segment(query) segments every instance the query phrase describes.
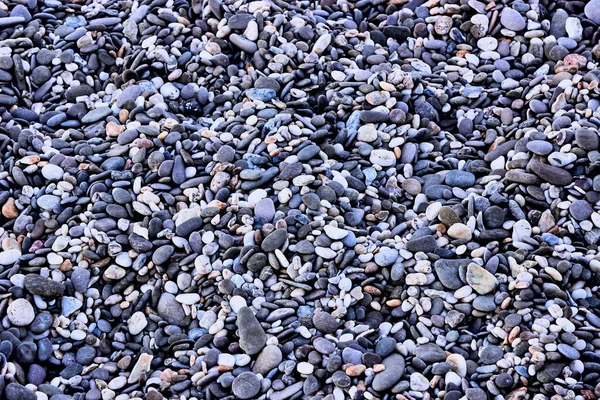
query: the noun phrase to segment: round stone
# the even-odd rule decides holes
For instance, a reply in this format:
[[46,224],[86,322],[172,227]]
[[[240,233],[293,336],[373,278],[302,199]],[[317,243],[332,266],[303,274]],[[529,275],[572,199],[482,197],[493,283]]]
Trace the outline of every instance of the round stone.
[[255,397],[259,393],[260,389],[260,379],[254,373],[250,372],[243,372],[235,378],[232,384],[232,389],[233,393],[237,398],[242,399],[250,399]]
[[576,200],[570,205],[569,210],[570,214],[577,220],[580,221],[587,220],[591,216],[593,212],[593,208],[591,206],[587,201],[583,200]]
[[56,165],[50,164],[46,164],[42,169],[42,174],[46,179],[51,180],[58,180],[62,179],[64,172],[62,168]]
[[13,325],[18,326],[26,326],[32,323],[35,317],[35,311],[33,307],[29,301],[23,298],[14,300],[10,303],[7,309],[7,314],[8,318]]
[[312,319],[314,325],[316,329],[325,333],[334,333],[339,325],[336,320],[331,314],[321,311],[317,311],[314,315]]

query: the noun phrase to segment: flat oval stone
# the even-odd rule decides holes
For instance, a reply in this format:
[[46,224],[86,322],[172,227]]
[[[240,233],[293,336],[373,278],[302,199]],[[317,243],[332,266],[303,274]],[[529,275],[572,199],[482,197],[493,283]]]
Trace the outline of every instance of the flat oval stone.
[[381,362],[385,365],[385,370],[376,374],[373,380],[372,385],[373,389],[379,392],[382,392],[391,389],[401,378],[404,374],[405,366],[404,358],[399,354],[392,354]]
[[546,141],[538,140],[534,140],[527,142],[527,149],[532,152],[539,155],[546,155],[550,154],[553,150],[553,148],[552,144]]
[[573,179],[572,175],[567,171],[563,169],[553,166],[537,162],[533,162],[531,165],[531,170],[537,175],[545,181],[558,186],[566,186],[572,183]]

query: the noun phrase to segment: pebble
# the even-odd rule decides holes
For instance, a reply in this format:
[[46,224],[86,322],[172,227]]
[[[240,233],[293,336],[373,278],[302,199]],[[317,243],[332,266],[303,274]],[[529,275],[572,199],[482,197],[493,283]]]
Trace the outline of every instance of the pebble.
[[252,311],[249,307],[243,307],[238,310],[236,323],[238,327],[240,340],[240,346],[246,354],[253,355],[259,353],[264,347],[267,341],[267,337],[263,329],[257,320]]
[[478,293],[482,295],[488,294],[494,290],[497,284],[497,280],[490,272],[478,265],[471,263],[467,268],[466,277],[467,283]]
[[169,293],[162,293],[158,302],[157,309],[158,315],[162,318],[168,323],[177,325],[181,323],[185,317],[185,313],[180,304],[176,300],[175,296]]
[[596,0],[591,0],[591,1],[587,3],[584,9],[585,16],[595,23],[596,24],[600,24],[600,10],[599,12],[598,8],[600,5],[600,1]]
[[505,7],[502,11],[500,15],[500,21],[503,26],[511,30],[516,32],[520,31],[524,29],[526,25],[526,21],[517,10],[511,8]]
[[139,334],[148,324],[145,315],[141,312],[136,312],[130,317],[128,325],[129,330],[130,334],[135,335]]
[[6,311],[8,318],[12,324],[19,327],[24,326],[31,324],[35,317],[35,311],[33,307],[29,301],[25,299],[16,299],[10,303]]
[[5,250],[1,252],[0,253],[0,265],[12,265],[14,264],[20,259],[21,255],[21,251],[18,249],[8,249],[10,250]]
[[17,383],[9,383],[5,388],[5,393],[7,400],[36,400],[37,398],[36,394],[30,389]]
[[250,399],[255,397],[259,392],[261,388],[260,384],[260,380],[254,373],[250,372],[243,372],[235,378],[232,384],[232,389],[233,393],[237,398],[244,399]]
[[392,354],[383,360],[382,363],[384,365],[385,369],[375,375],[372,383],[374,391],[382,392],[391,389],[400,379],[404,375],[405,367],[405,362],[403,357],[398,354]]
[[272,369],[277,368],[282,361],[283,356],[281,350],[277,346],[273,345],[267,345],[259,354],[253,367],[253,372],[259,374],[263,375],[267,375]]
[[316,329],[325,333],[334,333],[338,326],[336,319],[328,313],[322,311],[318,311],[312,316],[312,321]]

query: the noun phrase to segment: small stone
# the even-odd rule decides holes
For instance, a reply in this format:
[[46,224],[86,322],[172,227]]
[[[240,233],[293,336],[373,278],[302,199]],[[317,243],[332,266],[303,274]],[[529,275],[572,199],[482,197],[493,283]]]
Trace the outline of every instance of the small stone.
[[139,357],[131,372],[127,381],[130,384],[135,383],[139,381],[143,373],[147,373],[151,368],[151,364],[154,357],[153,355],[142,353]]
[[483,364],[494,364],[503,358],[503,352],[501,348],[497,346],[492,345],[488,345],[480,350],[479,356],[480,360]]
[[35,317],[35,311],[33,307],[29,301],[23,298],[14,300],[10,303],[6,311],[8,318],[13,325],[18,326],[26,326],[32,323]]
[[62,168],[56,165],[50,164],[46,164],[42,169],[42,174],[46,179],[51,180],[58,180],[62,179],[64,172]]
[[347,236],[348,236],[349,232],[347,230],[332,226],[333,225],[327,225],[323,228],[328,237],[334,240],[341,240]]
[[418,238],[409,240],[406,245],[407,249],[412,252],[420,252],[418,251],[427,252],[433,252],[437,247],[437,243],[434,237],[430,235],[426,235],[428,236],[423,236]]
[[433,343],[426,343],[428,344],[418,345],[416,349],[415,356],[419,358],[423,361],[427,363],[431,363],[444,361],[446,358],[444,351],[437,345]]
[[67,317],[71,315],[81,308],[83,304],[82,301],[74,297],[64,296],[61,300],[61,311],[63,316]]
[[301,161],[308,161],[313,159],[320,153],[321,149],[316,145],[312,144],[302,148],[298,153],[298,159]]
[[598,150],[599,146],[599,139],[598,134],[588,129],[579,129],[576,131],[575,138],[577,143],[582,149],[590,151],[594,150]]
[[314,366],[311,364],[307,362],[301,362],[297,364],[297,370],[300,374],[304,375],[308,375],[312,374],[314,370]]
[[169,293],[162,293],[159,300],[157,308],[157,312],[159,316],[169,323],[175,325],[180,325],[184,319],[185,315],[184,311],[179,302],[176,301],[175,296]]
[[566,19],[565,28],[568,37],[576,41],[582,40],[583,31],[583,27],[582,27],[580,19],[575,17],[570,17]]
[[525,19],[523,18],[519,12],[511,8],[506,7],[501,11],[500,21],[503,26],[508,29],[517,32],[525,29],[526,25]]
[[259,100],[263,102],[268,102],[276,98],[277,94],[273,89],[257,88],[253,88],[246,91],[246,95],[249,99],[254,100]]
[[569,208],[569,212],[576,220],[581,221],[589,219],[593,212],[593,208],[591,206],[587,201],[583,200],[576,200],[571,203]]
[[327,355],[328,355],[334,352],[336,348],[334,344],[328,340],[325,339],[320,337],[316,337],[314,340],[313,344],[316,350],[321,353]]
[[250,372],[243,372],[235,378],[232,384],[232,389],[233,393],[237,398],[242,399],[250,399],[255,397],[259,393],[260,389],[260,380],[254,373]]
[[144,328],[148,325],[145,315],[141,312],[137,311],[130,318],[128,324],[128,328],[131,335],[137,335],[142,332]]
[[90,124],[101,120],[112,114],[112,110],[108,107],[100,107],[90,111],[81,118],[81,122],[85,124]]
[[475,177],[472,173],[464,171],[456,170],[452,170],[446,175],[445,180],[446,184],[452,187],[458,187],[465,188],[472,187],[475,183]]
[[387,167],[392,166],[396,164],[396,158],[393,152],[386,150],[373,150],[370,155],[370,162],[373,164],[378,165],[383,167]]
[[439,35],[445,35],[449,33],[453,25],[453,21],[451,17],[447,16],[440,16],[436,21],[434,25],[435,32]]
[[283,358],[281,350],[277,346],[273,345],[268,345],[261,351],[257,358],[253,368],[253,372],[265,376],[274,368],[278,367],[281,362]]
[[174,247],[170,245],[164,245],[155,250],[155,251],[152,257],[152,261],[157,265],[161,265],[167,262],[171,256],[174,252]]
[[333,333],[337,330],[338,324],[335,318],[331,314],[321,311],[317,311],[314,315],[312,319],[313,324],[317,330],[326,333]]
[[442,206],[444,207],[441,207],[438,213],[438,219],[447,226],[450,226],[461,223],[460,219],[456,213],[452,208],[447,206]]
[[410,377],[410,386],[411,390],[418,391],[426,391],[429,387],[429,381],[426,377],[421,374],[417,372],[413,372]]
[[18,249],[9,249],[11,250],[7,250],[0,252],[0,265],[12,265],[16,263],[19,259],[21,256],[21,251]]
[[503,373],[503,374],[498,375],[495,380],[496,385],[501,388],[510,388],[513,384],[513,379],[511,375],[507,373]]
[[261,200],[256,204],[255,209],[255,215],[266,219],[266,221],[272,221],[276,211],[275,206],[273,200],[269,198],[266,198]]
[[491,312],[495,310],[496,306],[493,295],[486,295],[484,296],[479,296],[474,299],[472,304],[475,309],[484,312]]
[[84,293],[87,289],[90,281],[91,275],[90,271],[86,269],[82,268],[75,268],[71,274],[70,278],[74,289],[80,293]]
[[584,9],[585,16],[593,22],[598,25],[600,25],[600,0],[590,0],[586,5]]
[[187,305],[193,305],[197,304],[200,300],[200,295],[197,293],[186,293],[176,296],[176,300],[180,303]]
[[230,305],[232,310],[236,313],[238,313],[241,308],[247,306],[246,300],[243,297],[239,296],[232,296],[230,300]]
[[370,104],[374,106],[380,105],[386,103],[386,102],[390,97],[390,96],[389,92],[381,91],[376,91],[370,93],[366,95],[365,100]]
[[376,140],[378,136],[377,131],[374,125],[370,124],[368,124],[360,127],[358,130],[357,140],[364,142],[370,143]]
[[397,260],[399,255],[397,250],[390,248],[386,247],[382,247],[375,255],[374,259],[377,265],[382,266],[389,266],[393,264]]
[[324,52],[331,42],[332,38],[331,34],[326,34],[322,35],[318,38],[313,47],[312,52],[318,54],[320,54]]
[[497,284],[497,280],[490,272],[478,265],[473,263],[470,263],[467,268],[466,279],[468,284],[476,291],[480,294],[484,295],[489,293],[493,291]]
[[447,232],[449,236],[455,239],[466,240],[471,240],[472,236],[472,234],[469,228],[465,225],[461,223],[457,223],[455,224],[454,224],[449,228]]
[[505,213],[503,209],[497,206],[491,206],[485,210],[483,216],[483,220],[485,225],[488,229],[492,229],[501,228],[504,222],[505,218]]
[[286,229],[277,229],[268,235],[262,242],[261,247],[265,252],[272,252],[280,248],[287,240],[287,233]]

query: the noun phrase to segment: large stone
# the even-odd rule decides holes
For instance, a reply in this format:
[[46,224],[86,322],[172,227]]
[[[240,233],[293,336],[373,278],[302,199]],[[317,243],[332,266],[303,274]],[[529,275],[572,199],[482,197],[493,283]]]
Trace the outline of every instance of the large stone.
[[158,315],[170,324],[176,325],[180,325],[185,318],[185,313],[180,303],[178,302],[173,294],[168,293],[164,292],[161,296],[158,303],[157,310]]
[[0,252],[0,265],[5,265],[7,266],[15,264],[20,258],[22,254],[20,249],[11,249]]
[[48,279],[36,274],[28,274],[24,279],[24,285],[26,289],[32,294],[47,298],[56,298],[62,296],[65,291],[65,285],[59,282],[53,281],[55,280]]
[[390,389],[401,379],[404,374],[405,368],[405,362],[403,357],[399,354],[392,354],[383,360],[384,370],[376,374],[372,383],[372,387],[375,391],[382,392]]
[[497,281],[493,274],[492,274],[484,268],[474,263],[470,263],[467,268],[466,279],[468,284],[478,293],[484,295],[489,293],[493,291],[497,285]]
[[312,321],[315,328],[322,332],[331,334],[335,332],[338,326],[338,323],[335,318],[331,314],[321,311],[317,311],[313,316]]
[[395,165],[396,161],[396,155],[391,151],[379,149],[380,150],[372,150],[370,157],[370,162],[373,164],[378,165],[382,167],[389,167]]
[[18,326],[26,326],[30,324],[34,320],[35,316],[35,311],[33,307],[27,299],[21,298],[20,299],[16,299],[10,303],[6,311],[9,320],[13,325]]
[[17,383],[11,383],[6,386],[4,391],[7,400],[36,400],[37,398],[36,394],[31,390]]
[[459,271],[460,266],[467,265],[470,261],[466,259],[447,260],[445,259],[439,259],[434,264],[434,269],[440,281],[444,287],[449,289],[456,290],[463,286],[463,283],[460,278]]
[[254,373],[250,372],[243,372],[235,378],[232,384],[232,391],[236,398],[242,399],[242,400],[254,398],[260,390],[260,380]]
[[504,8],[501,14],[500,21],[504,27],[513,31],[519,31],[523,30],[526,26],[526,22],[519,12],[511,8]]
[[265,238],[261,244],[261,248],[266,252],[271,252],[282,247],[287,240],[287,229],[277,229],[271,233]]
[[419,358],[427,364],[444,361],[446,359],[446,355],[443,349],[436,344],[432,343],[425,343],[427,344],[418,345],[415,352],[415,356]]
[[557,186],[566,186],[572,183],[573,179],[572,175],[567,171],[561,168],[538,162],[531,162],[530,165],[532,171],[541,178],[545,181]]
[[260,374],[264,376],[268,374],[272,369],[278,367],[281,362],[283,358],[281,350],[275,345],[270,345],[265,347],[260,353],[257,358],[253,368],[253,372]]
[[249,307],[241,307],[237,314],[237,319],[236,323],[238,328],[239,344],[246,354],[251,355],[259,353],[266,346],[267,337],[263,329],[253,312]]

